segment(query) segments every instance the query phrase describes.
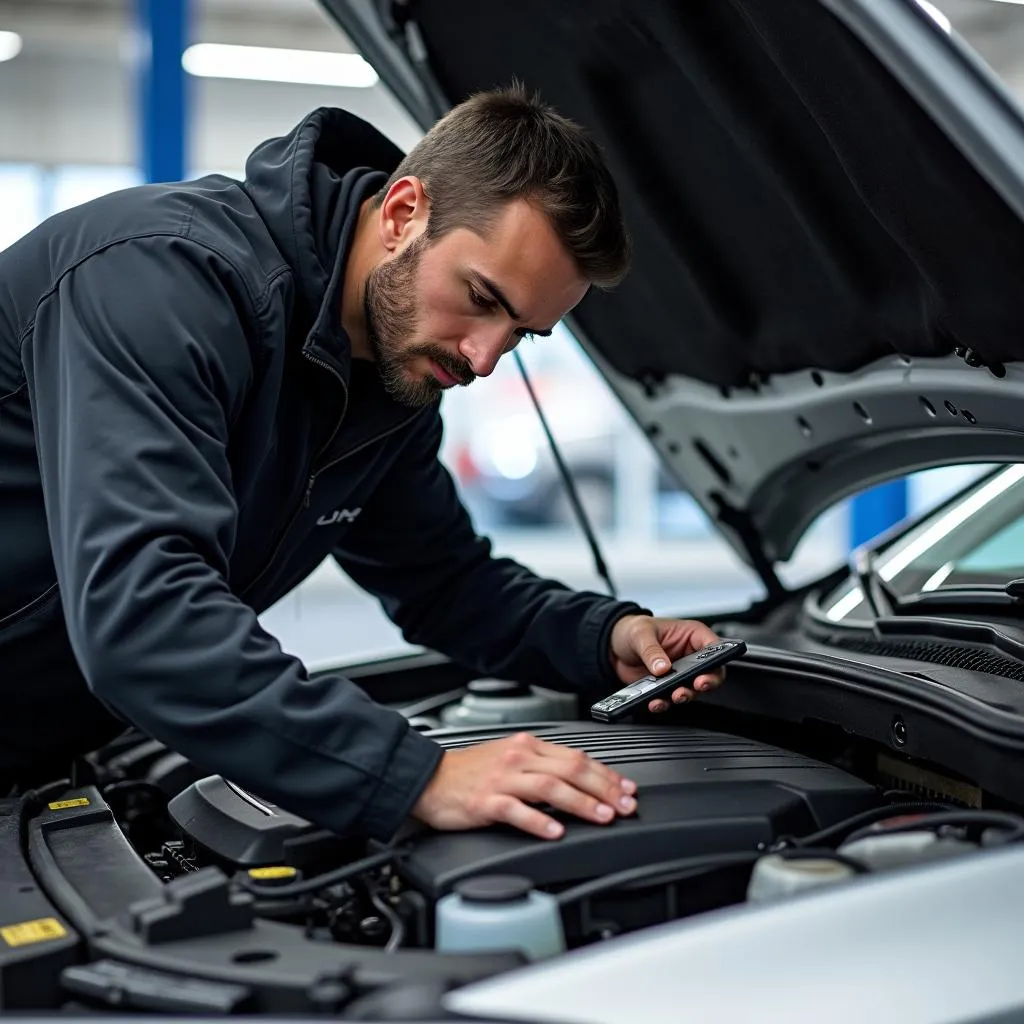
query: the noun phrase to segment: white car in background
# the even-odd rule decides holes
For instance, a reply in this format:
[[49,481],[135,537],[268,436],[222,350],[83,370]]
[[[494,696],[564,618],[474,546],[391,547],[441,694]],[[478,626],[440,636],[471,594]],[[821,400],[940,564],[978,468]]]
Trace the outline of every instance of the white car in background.
[[[510,359],[499,364],[487,386],[445,396],[446,460],[457,476],[465,502],[482,526],[562,527],[573,521],[573,514],[547,440],[517,363]],[[559,324],[551,337],[527,346],[522,354],[534,389],[589,516],[598,528],[610,529],[615,523],[616,436],[632,427],[615,397],[564,326]],[[633,442],[644,447],[642,438]]]

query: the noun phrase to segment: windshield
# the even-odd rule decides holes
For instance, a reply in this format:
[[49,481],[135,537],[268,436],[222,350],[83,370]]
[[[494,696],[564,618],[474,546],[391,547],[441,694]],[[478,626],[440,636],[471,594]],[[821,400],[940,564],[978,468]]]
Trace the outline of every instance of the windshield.
[[[1024,465],[1013,464],[992,472],[875,553],[875,571],[897,598],[964,585],[1000,586],[1024,576]],[[834,621],[874,618],[858,583],[852,577],[823,602],[827,617]]]

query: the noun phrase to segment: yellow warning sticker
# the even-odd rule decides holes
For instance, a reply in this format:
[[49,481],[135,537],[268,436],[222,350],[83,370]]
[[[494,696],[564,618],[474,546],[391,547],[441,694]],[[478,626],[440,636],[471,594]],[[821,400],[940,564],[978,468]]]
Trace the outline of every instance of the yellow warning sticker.
[[286,866],[271,866],[267,867],[249,869],[248,873],[251,878],[258,880],[269,880],[295,877],[296,871],[294,868]]
[[48,804],[49,809],[54,811],[90,805],[88,798],[81,797],[67,800],[52,802]]
[[24,922],[0,928],[0,937],[11,947],[15,947],[62,938],[67,935],[66,930],[57,919],[51,917]]

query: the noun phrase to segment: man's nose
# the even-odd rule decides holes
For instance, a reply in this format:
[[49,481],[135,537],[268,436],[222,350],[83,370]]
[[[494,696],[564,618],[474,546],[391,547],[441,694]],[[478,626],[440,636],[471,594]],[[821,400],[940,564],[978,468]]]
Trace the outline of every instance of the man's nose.
[[485,377],[492,373],[500,357],[507,349],[511,334],[510,328],[506,327],[489,326],[487,330],[479,330],[464,339],[459,346],[460,354],[467,360],[476,376]]

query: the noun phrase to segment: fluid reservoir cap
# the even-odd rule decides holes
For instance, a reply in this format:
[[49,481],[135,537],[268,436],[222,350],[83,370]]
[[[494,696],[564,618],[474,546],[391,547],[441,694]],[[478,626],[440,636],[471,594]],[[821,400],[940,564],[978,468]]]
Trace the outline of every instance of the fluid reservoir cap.
[[293,867],[282,865],[276,865],[248,869],[247,874],[252,879],[266,885],[285,885],[298,879],[299,875],[298,871]]
[[505,698],[529,696],[531,691],[528,685],[514,681],[491,678],[474,679],[467,684],[467,688],[473,695],[488,697],[501,697]]
[[455,891],[463,900],[473,903],[508,903],[526,899],[532,888],[531,882],[526,877],[515,875],[495,875],[478,876],[458,881],[454,887]]

